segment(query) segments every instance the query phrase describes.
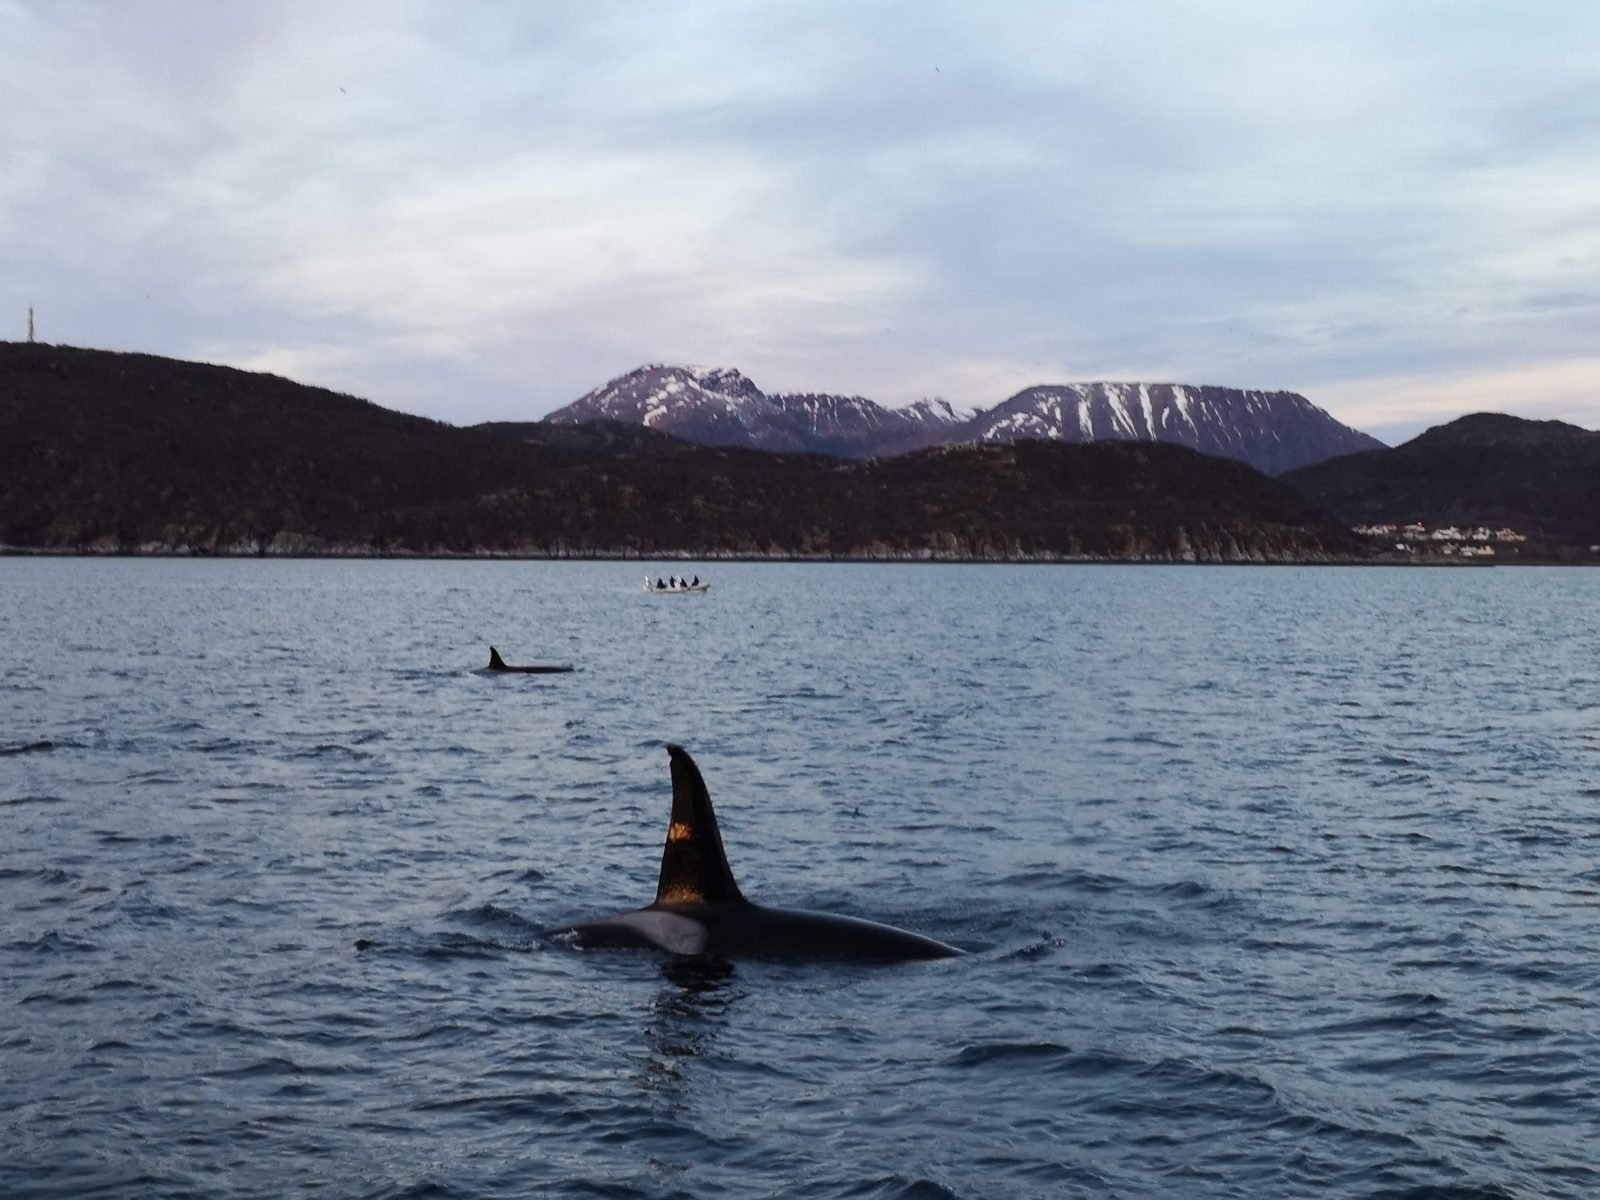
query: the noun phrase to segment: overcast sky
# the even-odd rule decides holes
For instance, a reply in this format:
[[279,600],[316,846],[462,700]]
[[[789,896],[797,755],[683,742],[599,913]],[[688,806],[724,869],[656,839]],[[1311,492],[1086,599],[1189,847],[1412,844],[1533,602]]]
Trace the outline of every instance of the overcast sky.
[[1027,384],[1110,379],[1289,389],[1390,442],[1465,412],[1489,409],[1600,426],[1600,8],[1594,0],[990,0],[535,3],[530,0],[0,0],[0,338],[21,339],[33,304],[41,341],[147,352],[268,370],[456,423],[535,418],[646,361],[738,366],[766,391],[843,391],[895,405],[938,394],[963,407],[992,406]]

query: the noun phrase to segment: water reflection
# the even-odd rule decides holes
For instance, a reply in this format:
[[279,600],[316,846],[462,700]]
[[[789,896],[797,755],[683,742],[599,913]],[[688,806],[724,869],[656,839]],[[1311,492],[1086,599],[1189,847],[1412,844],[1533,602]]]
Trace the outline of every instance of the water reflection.
[[736,972],[733,963],[724,959],[666,958],[661,967],[665,985],[650,1004],[644,1030],[646,1051],[642,1084],[644,1090],[668,1100],[668,1111],[674,1111],[685,1102],[691,1060],[710,1054],[726,1013],[743,993],[735,986]]

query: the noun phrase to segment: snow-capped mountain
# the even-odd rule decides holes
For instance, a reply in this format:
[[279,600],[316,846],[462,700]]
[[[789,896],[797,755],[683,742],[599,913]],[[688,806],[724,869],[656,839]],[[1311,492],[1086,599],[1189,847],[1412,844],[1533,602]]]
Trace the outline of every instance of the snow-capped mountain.
[[771,403],[784,414],[783,424],[788,436],[797,442],[793,448],[851,457],[891,455],[943,442],[945,432],[960,421],[947,402],[924,400],[902,409],[887,408],[863,397],[810,393],[772,395]]
[[1298,393],[1259,391],[1210,386],[1096,382],[1031,387],[966,422],[955,433],[962,440],[1004,442],[1030,437],[1077,442],[1112,440],[1162,441],[1184,445],[1206,454],[1240,459],[1272,475],[1335,456],[1382,447],[1381,442],[1341,423]]
[[574,424],[597,420],[612,420],[642,425],[689,440],[709,444],[751,445],[750,425],[764,423],[767,401],[758,388],[736,369],[647,365],[612,380],[544,418],[549,423]]
[[644,366],[617,378],[544,418],[551,423],[577,423],[606,419],[642,424],[684,439],[710,445],[731,445],[786,452],[816,452],[855,457],[898,453],[944,441],[944,432],[960,421],[944,401],[921,401],[904,409],[889,409],[865,398],[812,393],[767,395],[737,369],[654,365]]
[[863,397],[808,393],[767,395],[736,369],[650,365],[616,378],[544,419],[565,425],[605,419],[640,424],[693,442],[788,452],[817,452],[849,457],[886,456],[934,445],[1039,438],[1075,442],[1106,440],[1160,441],[1181,444],[1207,454],[1240,459],[1271,475],[1339,455],[1382,446],[1376,439],[1344,425],[1297,393],[1253,391],[1213,386],[1093,382],[1030,387],[989,410],[962,418],[944,400],[923,400],[901,409],[887,408]]

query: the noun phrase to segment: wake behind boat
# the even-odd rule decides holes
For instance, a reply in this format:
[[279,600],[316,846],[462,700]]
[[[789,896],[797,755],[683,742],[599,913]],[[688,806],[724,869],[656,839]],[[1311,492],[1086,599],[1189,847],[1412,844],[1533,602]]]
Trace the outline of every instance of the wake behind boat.
[[647,575],[644,586],[644,592],[655,594],[674,594],[703,593],[709,590],[710,582],[702,582],[697,575],[691,580],[683,580],[672,576],[666,579],[658,578],[653,581]]

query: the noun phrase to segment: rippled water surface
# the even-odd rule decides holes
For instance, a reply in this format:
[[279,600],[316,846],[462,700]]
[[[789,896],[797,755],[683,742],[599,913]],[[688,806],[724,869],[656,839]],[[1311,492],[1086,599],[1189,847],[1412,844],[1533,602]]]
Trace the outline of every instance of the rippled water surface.
[[[646,597],[640,567],[605,564],[0,560],[0,1194],[78,1196],[1595,1197],[1600,1179],[1600,572],[1524,570],[690,566],[714,581],[707,596]],[[704,769],[743,890],[767,902],[872,916],[964,946],[966,958],[888,967],[692,962],[542,944],[538,928],[651,900],[669,803],[666,742],[686,745]],[[571,676],[482,674],[492,641],[510,661],[573,662]]]

